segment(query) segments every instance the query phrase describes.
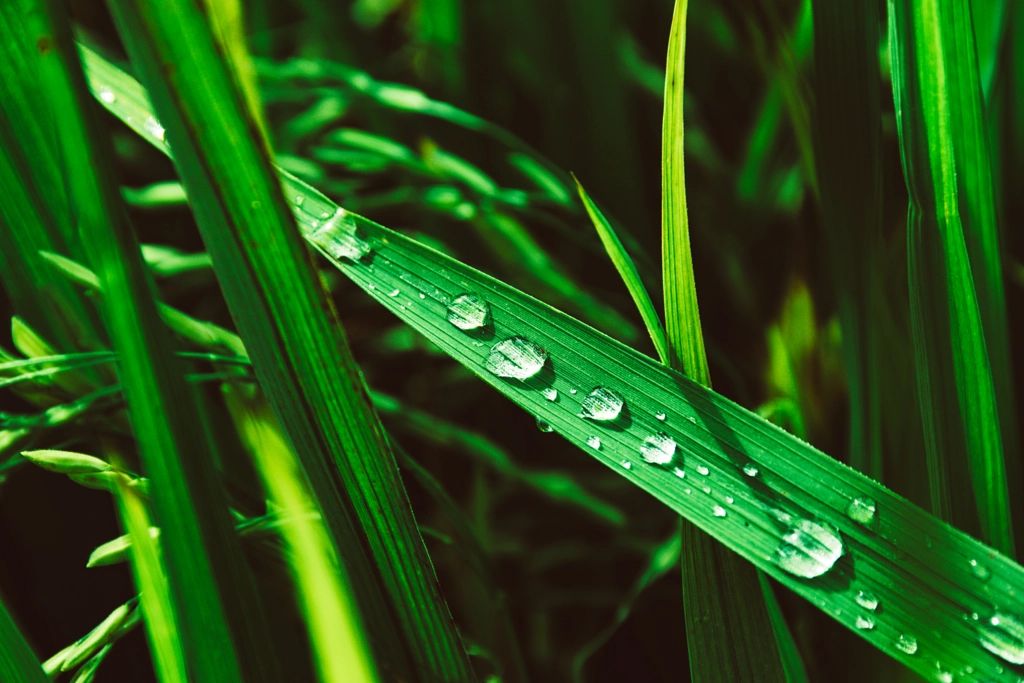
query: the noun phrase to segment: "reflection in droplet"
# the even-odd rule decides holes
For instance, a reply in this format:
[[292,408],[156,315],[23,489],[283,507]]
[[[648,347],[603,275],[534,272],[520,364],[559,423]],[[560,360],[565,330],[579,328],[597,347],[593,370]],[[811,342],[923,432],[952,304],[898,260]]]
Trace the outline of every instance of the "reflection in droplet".
[[852,500],[847,507],[846,514],[853,520],[863,525],[869,525],[874,522],[876,513],[876,504],[873,499],[865,497],[859,497]]
[[597,421],[608,421],[616,419],[620,414],[624,404],[624,398],[617,392],[604,386],[598,386],[583,400],[579,417],[585,418]]
[[814,578],[828,571],[843,553],[843,546],[837,530],[825,523],[821,524],[804,519],[798,519],[788,530],[783,537],[783,542],[776,550],[775,561],[781,568],[790,573],[803,578]]
[[549,401],[556,401],[558,397],[558,391],[552,387],[545,387],[541,392],[544,397]]
[[666,466],[673,462],[676,451],[677,445],[674,439],[662,431],[657,434],[647,437],[640,446],[640,452],[645,462],[653,464]]
[[553,427],[548,423],[543,421],[538,418],[536,423],[538,428],[541,432],[549,433],[553,431]]
[[488,324],[490,316],[490,306],[481,296],[471,293],[467,293],[457,296],[447,307],[447,321],[461,330],[472,330],[480,328]]
[[916,653],[918,649],[918,644],[915,637],[903,634],[899,638],[895,644],[897,648],[908,655],[912,655]]
[[513,378],[523,380],[532,377],[538,373],[545,364],[547,357],[547,352],[537,344],[521,336],[515,336],[499,342],[492,347],[485,363],[486,370],[500,377]]

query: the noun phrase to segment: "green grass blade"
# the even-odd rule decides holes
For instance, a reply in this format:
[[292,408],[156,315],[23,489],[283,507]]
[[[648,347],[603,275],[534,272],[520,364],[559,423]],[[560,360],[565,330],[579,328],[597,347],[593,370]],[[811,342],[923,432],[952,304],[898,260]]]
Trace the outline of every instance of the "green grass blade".
[[[971,257],[962,221],[961,206],[970,211],[973,197],[957,184],[984,171],[963,168],[976,159],[964,158],[963,142],[956,142],[968,121],[956,109],[963,107],[961,75],[975,62],[963,54],[962,22],[971,23],[963,0],[946,3],[929,0],[910,6],[889,0],[890,47],[903,163],[911,200],[908,228],[911,305],[919,390],[929,465],[929,477],[933,510],[963,529],[980,529],[981,537],[1008,554],[1013,554],[1012,526],[1000,428],[999,410],[989,350],[983,318],[977,294],[988,281],[989,272],[972,268],[982,264]],[[973,143],[987,146],[984,135]],[[969,222],[980,217],[965,213]],[[972,488],[961,485],[970,479]]]
[[837,292],[850,399],[850,465],[876,479],[882,481],[882,405],[883,374],[880,367],[881,341],[876,329],[881,319],[878,304],[883,268],[881,156],[880,79],[877,63],[879,17],[876,2],[867,1],[842,3],[814,3],[815,63],[815,153],[824,229],[829,248],[830,268]]
[[[756,570],[684,518],[682,523],[683,593],[690,672],[694,681],[740,680],[785,681],[786,676]],[[662,251],[666,317],[668,332],[668,365],[704,386],[711,386],[698,308],[688,226],[684,170],[683,117],[687,0],[677,0],[673,14],[666,69],[662,147]]]
[[197,681],[276,681],[277,668],[255,587],[230,523],[224,493],[221,489],[205,432],[195,426],[202,423],[199,409],[159,318],[153,298],[154,291],[118,193],[110,179],[108,155],[101,143],[102,139],[67,21],[59,2],[35,6],[33,29],[45,49],[39,52],[40,73],[55,121],[68,178],[69,198],[76,208],[77,225],[83,245],[103,286],[103,306],[109,334],[119,357],[119,371],[143,463],[155,486],[154,498],[178,613]]
[[39,661],[31,649],[4,605],[0,602],[0,680],[11,683],[48,683],[48,678],[45,674]]
[[[979,644],[983,634],[992,645],[992,614],[1024,615],[1024,567],[739,406],[566,315],[474,269],[361,217],[349,214],[356,238],[372,245],[369,262],[331,259],[336,267],[383,306],[422,333],[501,394],[551,425],[555,432],[701,528],[869,643],[927,677],[934,677],[938,660],[946,671],[971,666],[978,679],[1000,679],[1008,663]],[[547,351],[550,368],[531,383],[499,378],[486,369],[487,344],[447,323],[445,298],[474,290],[490,303],[492,325],[484,331],[486,341],[525,334]],[[845,553],[828,572],[814,579],[801,579],[782,569],[774,558],[790,525],[768,510],[826,523],[838,529]],[[628,420],[611,430],[576,416],[589,386],[614,386],[630,404]],[[336,205],[300,181],[283,174],[286,191],[306,197],[294,212],[304,235],[313,233],[321,213],[334,214]],[[642,463],[638,444],[657,430],[674,437],[686,476]],[[563,400],[552,404],[537,390],[538,382],[558,389]],[[869,592],[880,601],[875,613],[858,603],[859,591]],[[870,618],[874,628],[857,628],[857,617]],[[595,434],[602,438],[599,450],[586,443]],[[715,504],[727,512],[725,517],[715,516]],[[664,423],[653,415],[665,411]]]
[[626,251],[614,229],[587,194],[574,175],[579,195],[611,260],[619,273],[640,313],[660,359],[664,363],[668,363],[670,356],[661,319],[649,296],[630,255]]
[[[248,133],[253,123],[212,38],[201,9],[186,0],[159,3],[114,2],[115,16],[134,63],[150,86],[155,106],[174,146],[175,160],[226,298],[274,411],[295,449],[332,536],[335,552],[345,561],[381,664],[407,680],[472,680],[473,673],[436,582],[395,463],[346,341],[294,224],[266,150]],[[161,66],[170,62],[178,67],[171,73]]]

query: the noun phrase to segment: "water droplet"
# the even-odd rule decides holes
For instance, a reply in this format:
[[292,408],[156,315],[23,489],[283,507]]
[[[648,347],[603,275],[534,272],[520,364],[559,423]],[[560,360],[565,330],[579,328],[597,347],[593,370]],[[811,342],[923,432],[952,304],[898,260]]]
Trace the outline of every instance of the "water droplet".
[[575,395],[577,393],[577,389],[573,388],[571,390],[570,388],[570,393]]
[[855,599],[858,605],[872,612],[877,609],[879,602],[876,596],[869,592],[861,590],[856,594]]
[[687,418],[691,423],[696,424],[696,418],[693,416],[688,416]]
[[420,300],[421,299],[425,299],[426,297],[426,295],[425,294],[421,292],[419,295]]
[[712,512],[715,517],[719,517],[721,518],[726,516],[727,514],[726,510],[722,506],[716,505],[712,508]]
[[585,418],[597,421],[608,421],[616,419],[620,414],[624,404],[624,399],[619,393],[606,387],[598,386],[583,400],[579,417]]
[[996,612],[979,630],[979,642],[988,651],[1011,663],[1019,665],[1024,663],[1024,625],[1016,617]]
[[558,391],[551,387],[547,387],[541,390],[542,395],[549,401],[556,401],[558,397]]
[[709,469],[705,466],[701,465],[697,465],[696,468],[697,472],[702,475],[705,476],[709,475]]
[[161,141],[163,141],[165,137],[165,129],[156,119],[151,116],[146,119],[143,128],[154,137]]
[[98,88],[98,95],[101,101],[105,103],[110,104],[116,101],[116,95],[110,87],[103,85]]
[[665,413],[660,411],[655,414],[655,418],[660,421],[665,421],[667,417]]
[[480,328],[488,324],[490,317],[490,306],[481,296],[471,293],[465,293],[456,297],[447,308],[447,321],[462,330],[472,330]]
[[322,249],[333,258],[345,258],[356,262],[368,255],[372,250],[369,242],[357,236],[355,226],[346,218],[347,212],[339,207],[334,214],[321,225],[317,221],[313,222],[314,231],[308,235],[308,239]]
[[595,449],[601,449],[601,441],[599,437],[595,436],[590,436],[587,440],[587,444],[591,447]]
[[537,421],[537,425],[538,429],[542,432],[549,433],[553,431],[553,427],[548,423],[543,421],[538,418]]
[[972,559],[969,564],[975,577],[983,581],[987,581],[991,576],[991,572],[988,567]]
[[662,431],[657,434],[647,437],[640,446],[640,452],[645,462],[657,465],[669,465],[673,461],[675,454],[677,445],[674,439]]
[[375,290],[376,288],[375,284],[371,283],[369,283],[368,286],[370,290]]
[[683,479],[686,475],[684,470],[681,468],[677,467],[673,469],[673,474],[679,478]]
[[814,578],[828,571],[843,553],[843,546],[837,530],[825,523],[820,524],[804,519],[798,519],[788,530],[783,537],[783,544],[776,549],[775,561],[781,568],[790,573],[803,578]]
[[939,683],[953,683],[954,679],[952,672],[944,671],[940,669],[937,673],[936,677]]
[[686,495],[690,495],[692,492],[690,488],[686,488],[685,487],[684,492]]
[[620,463],[623,468],[628,470],[632,468],[632,464],[629,460],[625,460]]
[[724,500],[728,504],[732,505],[734,502],[734,498],[731,496],[726,496]]
[[540,371],[547,359],[547,352],[535,343],[521,336],[516,336],[499,342],[492,347],[485,363],[486,369],[497,376],[524,380],[534,376]]
[[846,514],[853,520],[863,525],[869,525],[874,522],[876,513],[876,504],[873,499],[865,497],[859,497],[852,500],[846,508]]
[[743,466],[743,471],[745,475],[752,477],[756,477],[758,473],[758,469],[753,463],[749,463]]
[[400,289],[396,288],[389,292],[388,296],[393,298],[398,296],[400,293]]
[[294,204],[297,206],[302,206],[302,205],[305,201],[305,197],[302,195],[297,195],[294,199]]
[[701,488],[704,493],[710,495],[712,491],[710,487],[706,485],[702,485]]
[[918,644],[915,637],[906,635],[900,635],[899,639],[896,641],[895,646],[901,651],[909,655],[912,655],[916,653],[918,649]]
[[857,616],[855,623],[855,627],[860,630],[870,630],[875,627],[875,623],[873,619],[869,617]]

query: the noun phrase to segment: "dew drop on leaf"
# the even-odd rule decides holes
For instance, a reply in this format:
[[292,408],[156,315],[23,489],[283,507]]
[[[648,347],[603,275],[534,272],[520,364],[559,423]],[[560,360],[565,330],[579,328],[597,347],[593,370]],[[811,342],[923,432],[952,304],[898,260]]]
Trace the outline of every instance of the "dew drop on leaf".
[[750,477],[756,477],[758,474],[758,468],[752,463],[748,463],[743,466],[743,470],[744,474]]
[[858,605],[872,612],[877,609],[879,602],[876,596],[869,592],[861,590],[856,593],[855,600]]
[[734,502],[734,498],[731,496],[726,496],[724,500],[728,504],[732,505]]
[[549,401],[556,401],[558,397],[558,391],[552,387],[546,387],[541,392],[544,397]]
[[355,226],[346,220],[347,212],[339,207],[334,214],[321,225],[314,223],[315,230],[309,234],[309,240],[318,246],[333,258],[344,258],[354,261],[358,261],[368,255],[372,250],[369,242],[357,236]]
[[616,419],[620,414],[624,404],[624,399],[619,393],[606,387],[598,386],[583,400],[579,417],[585,418],[597,421],[608,421]]
[[895,644],[899,650],[909,655],[914,655],[918,649],[918,643],[915,637],[903,634],[898,639]]
[[859,630],[869,630],[874,629],[875,625],[875,621],[870,617],[857,616],[855,623],[855,627]]
[[631,469],[632,465],[631,461],[625,460],[620,463],[623,468],[627,470]]
[[783,538],[783,542],[776,550],[774,560],[782,569],[796,576],[804,578],[814,578],[823,574],[829,570],[843,553],[843,545],[837,530],[825,523],[821,524],[804,519],[798,519],[787,531]]
[[447,321],[461,330],[472,330],[480,328],[488,324],[490,317],[490,306],[481,296],[471,293],[465,293],[456,297],[447,307]]
[[105,103],[110,104],[116,101],[116,95],[110,87],[104,85],[98,88],[98,95],[100,100]]
[[595,436],[590,436],[587,440],[587,444],[592,448],[597,449],[601,449],[601,441],[599,437]]
[[874,522],[876,514],[876,504],[873,499],[865,497],[859,497],[852,500],[847,507],[846,512],[847,516],[853,520],[863,525],[869,525]]
[[646,438],[640,446],[640,451],[644,461],[651,464],[667,466],[672,463],[675,456],[677,445],[674,439],[662,431]]
[[980,563],[976,560],[972,559],[969,563],[971,567],[973,575],[977,578],[983,581],[987,581],[991,576],[991,572],[986,565]]
[[979,642],[985,649],[1008,662],[1019,665],[1024,663],[1024,625],[1015,617],[997,612],[982,625],[979,630]]
[[673,474],[679,478],[685,478],[686,475],[684,470],[681,468],[677,467],[673,469]]
[[702,475],[705,476],[709,475],[709,469],[705,466],[701,465],[697,465],[696,468],[697,472]]
[[165,137],[165,129],[154,117],[150,116],[145,120],[143,128],[149,133],[158,140],[163,141]]
[[537,425],[538,429],[542,432],[549,433],[553,431],[553,427],[549,424],[537,418]]
[[936,676],[936,680],[940,683],[954,683],[954,678],[951,672],[938,669]]
[[716,517],[722,518],[727,516],[727,512],[724,508],[719,505],[715,505],[712,509],[712,514]]
[[664,412],[659,411],[655,414],[655,418],[660,421],[665,421],[667,416]]
[[400,289],[396,288],[389,292],[388,296],[393,298],[398,296],[400,293]]
[[523,380],[534,376],[541,370],[547,358],[547,352],[538,345],[522,336],[515,336],[499,342],[492,347],[484,365],[487,370],[497,376]]

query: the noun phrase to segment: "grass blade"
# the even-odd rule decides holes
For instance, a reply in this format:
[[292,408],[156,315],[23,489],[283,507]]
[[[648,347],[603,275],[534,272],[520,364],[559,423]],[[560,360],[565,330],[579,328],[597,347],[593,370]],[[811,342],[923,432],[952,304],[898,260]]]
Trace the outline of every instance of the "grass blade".
[[52,110],[57,116],[57,132],[68,173],[69,197],[76,208],[79,234],[95,271],[100,275],[108,331],[120,361],[120,374],[145,469],[155,485],[154,497],[178,613],[197,681],[274,681],[278,673],[256,590],[232,528],[205,432],[195,426],[202,423],[200,412],[157,313],[151,282],[115,186],[109,180],[107,153],[98,142],[103,139],[89,107],[93,108],[61,4],[36,5],[34,29],[45,49],[40,52],[40,70]]
[[0,602],[0,680],[11,683],[48,683],[48,678],[45,674],[40,663],[21,633],[4,605]]
[[588,195],[578,180],[573,176],[580,197],[608,254],[624,282],[640,313],[660,359],[665,363],[669,362],[670,356],[661,319],[650,298],[633,261],[619,239],[614,229]]
[[[962,167],[968,164],[956,128],[967,123],[955,110],[965,104],[958,100],[959,76],[975,62],[963,55],[963,22],[971,23],[963,0],[946,3],[927,0],[912,7],[889,0],[890,47],[904,169],[912,200],[908,224],[911,304],[919,390],[929,464],[929,477],[933,510],[965,530],[980,529],[981,537],[1009,555],[1014,548],[1000,421],[992,418],[1000,413],[994,382],[988,342],[978,295],[990,274],[971,267],[982,264],[971,257],[959,206],[970,207],[971,196],[961,194],[958,177],[977,177]],[[974,490],[957,485],[969,477]],[[974,142],[987,147],[984,136]]]
[[[970,665],[979,679],[1004,677],[1007,661],[979,644],[982,637],[992,638],[992,614],[1024,615],[1024,567],[739,406],[566,315],[478,271],[364,218],[349,213],[355,236],[373,247],[369,262],[330,258],[337,268],[383,306],[424,335],[500,393],[549,424],[574,445],[694,523],[873,646],[927,677],[935,676],[935,660],[953,671]],[[490,303],[492,325],[481,333],[485,341],[526,334],[546,350],[554,376],[542,373],[534,383],[500,378],[485,369],[489,350],[479,340],[447,323],[444,297],[474,290]],[[828,572],[809,580],[784,571],[775,559],[794,518],[816,520],[837,528],[845,551]],[[619,429],[608,429],[578,418],[586,387],[614,384],[631,406]],[[302,232],[311,236],[322,212],[332,216],[338,207],[301,181],[282,174],[285,191],[304,195],[303,205],[293,210]],[[658,430],[674,437],[686,476],[682,481],[672,470],[646,465],[639,455],[639,443]],[[537,390],[539,384],[556,386],[565,400],[552,404]],[[877,619],[858,602],[862,590],[879,600]],[[873,617],[874,629],[857,628],[857,617]],[[589,437],[601,434],[600,449],[588,445]],[[726,510],[726,517],[715,516],[714,503]],[[965,611],[979,614],[979,620],[962,618]],[[661,410],[667,414],[664,423],[652,416]],[[109,67],[103,67],[102,78],[111,83]],[[781,522],[778,512],[790,515],[790,523]],[[584,387],[583,396],[569,392]]]
[[[472,680],[473,673],[439,589],[390,450],[344,336],[289,213],[278,179],[273,175],[268,152],[247,133],[254,124],[212,37],[201,9],[186,0],[157,3],[124,1],[114,3],[115,18],[135,64],[149,85],[161,121],[174,143],[175,159],[225,295],[265,391],[302,464],[331,534],[335,552],[345,560],[381,665],[407,680]],[[162,67],[170,62],[178,66],[172,73]]]

